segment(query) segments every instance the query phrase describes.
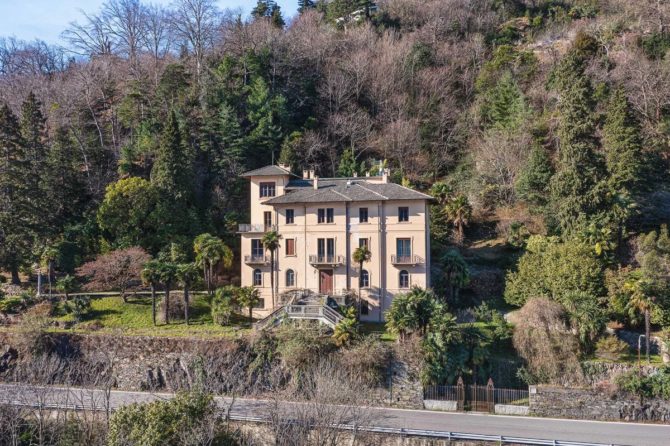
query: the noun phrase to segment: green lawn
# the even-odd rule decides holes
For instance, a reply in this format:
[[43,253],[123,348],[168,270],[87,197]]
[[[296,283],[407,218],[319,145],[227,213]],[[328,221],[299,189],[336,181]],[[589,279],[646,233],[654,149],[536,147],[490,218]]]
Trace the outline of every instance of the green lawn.
[[397,341],[397,335],[387,331],[385,323],[367,322],[360,322],[360,333],[363,335],[379,335],[381,341],[393,342]]
[[[206,296],[198,295],[192,298],[190,310],[190,325],[187,326],[183,320],[172,321],[168,324],[160,324],[153,327],[151,299],[147,297],[129,298],[129,302],[124,302],[120,296],[96,298],[91,301],[91,309],[81,322],[68,329],[58,329],[58,331],[91,332],[120,332],[127,335],[173,336],[201,336],[206,337],[217,336],[230,337],[250,331],[247,319],[241,316],[234,317],[231,326],[221,326],[213,322]],[[55,318],[62,322],[72,321],[72,317],[68,315]]]

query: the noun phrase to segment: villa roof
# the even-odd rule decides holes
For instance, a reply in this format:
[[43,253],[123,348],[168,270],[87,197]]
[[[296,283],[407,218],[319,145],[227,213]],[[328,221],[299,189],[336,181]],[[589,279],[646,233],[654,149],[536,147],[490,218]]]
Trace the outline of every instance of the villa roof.
[[313,179],[293,179],[287,184],[285,194],[266,201],[265,204],[275,205],[301,203],[351,202],[370,201],[407,200],[427,200],[433,197],[394,183],[382,183],[367,181],[359,176],[354,178],[330,178],[318,179],[318,189],[313,189]]
[[264,176],[290,175],[292,174],[287,170],[279,166],[275,165],[269,165],[264,167],[246,172],[240,175],[241,177]]

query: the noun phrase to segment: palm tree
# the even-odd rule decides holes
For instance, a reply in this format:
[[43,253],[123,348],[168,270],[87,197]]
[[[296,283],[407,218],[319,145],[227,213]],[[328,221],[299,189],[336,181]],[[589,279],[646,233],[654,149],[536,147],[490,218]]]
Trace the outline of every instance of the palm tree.
[[270,252],[271,259],[270,263],[271,269],[271,288],[273,308],[275,307],[275,254],[277,250],[280,246],[281,235],[275,231],[270,231],[265,233],[262,239],[262,243],[265,249]]
[[646,357],[648,364],[650,361],[650,317],[652,308],[654,305],[654,298],[649,295],[650,287],[651,283],[636,271],[624,284],[624,289],[630,293],[629,307],[631,311],[644,314],[645,328],[645,341]]
[[361,313],[361,301],[362,297],[361,292],[361,282],[364,263],[369,262],[371,258],[371,253],[367,246],[368,245],[362,245],[355,250],[353,254],[353,258],[354,262],[358,263],[359,267],[358,295],[358,319],[360,319]]
[[42,264],[46,266],[47,270],[47,277],[49,288],[49,295],[51,298],[52,292],[52,287],[53,269],[54,263],[57,258],[59,253],[57,249],[53,247],[47,247],[44,251],[41,258]]
[[173,263],[166,262],[160,264],[159,275],[161,281],[164,285],[165,289],[164,304],[164,320],[165,324],[169,324],[169,309],[170,293],[172,285],[176,279],[177,273],[177,266]]
[[462,243],[464,236],[464,227],[467,225],[472,214],[472,208],[467,198],[463,195],[459,195],[445,205],[445,211],[449,219],[456,229],[457,241],[458,243]]
[[445,206],[452,194],[452,189],[447,183],[443,182],[437,182],[433,184],[430,190],[430,193],[436,200],[441,206]]
[[191,286],[196,282],[199,274],[199,270],[196,264],[192,263],[185,263],[177,266],[177,277],[183,287],[184,309],[184,314],[186,325],[189,325],[189,294]]
[[57,280],[56,285],[56,289],[64,294],[66,300],[69,300],[69,294],[76,291],[78,288],[78,284],[75,277],[70,275],[65,275],[67,276],[61,278]]
[[151,260],[145,264],[141,273],[141,277],[144,284],[149,285],[151,289],[152,307],[152,320],[154,327],[156,324],[156,289],[161,280],[161,274],[160,274],[162,266],[158,260]]
[[445,276],[449,287],[449,296],[452,300],[452,304],[457,302],[460,289],[467,285],[470,279],[469,269],[467,263],[456,249],[450,249],[442,256],[441,261],[444,267]]
[[251,326],[253,319],[253,308],[260,302],[260,297],[258,289],[251,287],[241,287],[238,291],[236,296],[237,304],[244,308],[247,308],[249,312],[249,322]]
[[203,273],[207,286],[208,294],[211,296],[213,292],[213,285],[214,267],[221,262],[225,268],[229,268],[232,264],[234,255],[231,249],[220,239],[207,233],[203,233],[196,237],[194,241],[194,250],[196,254],[196,261],[197,265],[203,268]]

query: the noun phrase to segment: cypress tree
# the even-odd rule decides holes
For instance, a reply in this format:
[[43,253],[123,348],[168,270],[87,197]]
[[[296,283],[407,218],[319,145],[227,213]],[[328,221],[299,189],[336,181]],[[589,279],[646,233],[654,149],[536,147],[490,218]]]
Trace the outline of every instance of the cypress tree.
[[30,259],[34,238],[34,227],[36,218],[34,201],[31,195],[32,173],[31,166],[26,154],[25,145],[20,133],[20,127],[17,117],[5,103],[0,108],[0,268],[10,271],[12,276],[12,283],[19,284],[19,268],[25,264]]
[[601,210],[604,203],[603,189],[598,186],[605,176],[604,163],[596,151],[597,145],[593,112],[594,107],[590,82],[584,72],[584,61],[573,49],[563,60],[553,74],[553,85],[559,96],[558,108],[559,116],[558,134],[559,144],[559,153],[556,172],[551,181],[551,198],[554,214],[563,233],[572,233],[594,217]]
[[521,125],[528,114],[528,109],[522,92],[518,85],[510,73],[506,72],[497,83],[489,92],[482,107],[482,111],[483,119],[487,127],[508,130],[514,129]]
[[173,109],[170,113],[161,140],[157,155],[151,173],[151,180],[164,195],[175,201],[182,203],[190,202],[193,193],[191,180],[192,176],[191,164],[183,143],[182,136],[179,126],[178,120]]
[[268,164],[279,147],[283,138],[282,131],[282,122],[285,116],[285,100],[282,95],[273,96],[265,81],[262,77],[256,77],[249,87],[249,93],[247,101],[248,111],[248,119],[252,127],[248,140],[249,146],[247,167],[252,168]]

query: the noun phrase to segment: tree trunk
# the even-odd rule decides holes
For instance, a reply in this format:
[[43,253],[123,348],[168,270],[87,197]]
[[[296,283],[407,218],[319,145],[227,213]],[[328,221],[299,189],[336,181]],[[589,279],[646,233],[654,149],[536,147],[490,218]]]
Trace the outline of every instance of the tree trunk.
[[11,268],[11,283],[14,285],[20,285],[21,281],[20,280],[18,268],[17,266],[13,265]]
[[209,279],[208,286],[208,291],[210,296],[214,295],[213,294],[213,265],[210,261],[209,268],[208,281]]
[[124,303],[128,303],[128,300],[126,295],[125,288],[123,288],[120,290],[122,299]]
[[156,326],[156,289],[155,284],[152,283],[151,286],[152,309],[152,321],[154,326]]
[[361,290],[361,284],[363,267],[363,263],[362,261],[359,265],[358,289],[358,319],[360,322],[361,316],[362,297]]
[[48,263],[48,272],[47,270],[48,275],[49,295],[51,298],[52,294],[52,286],[53,266],[53,261],[50,260]]
[[170,294],[171,282],[167,281],[165,285],[165,295],[164,316],[164,322],[165,324],[169,324],[169,308]]
[[189,287],[188,285],[184,285],[184,292],[183,290],[184,296],[184,302],[185,306],[184,311],[186,325],[189,325]]
[[650,313],[649,309],[645,309],[645,314],[644,312],[645,320],[645,339],[646,355],[647,363],[650,363]]
[[249,318],[250,326],[253,326],[253,306],[249,306]]
[[275,250],[271,251],[271,295],[272,297],[273,311],[276,306],[275,299],[274,275],[275,265],[274,267],[275,259],[274,255],[274,251]]

